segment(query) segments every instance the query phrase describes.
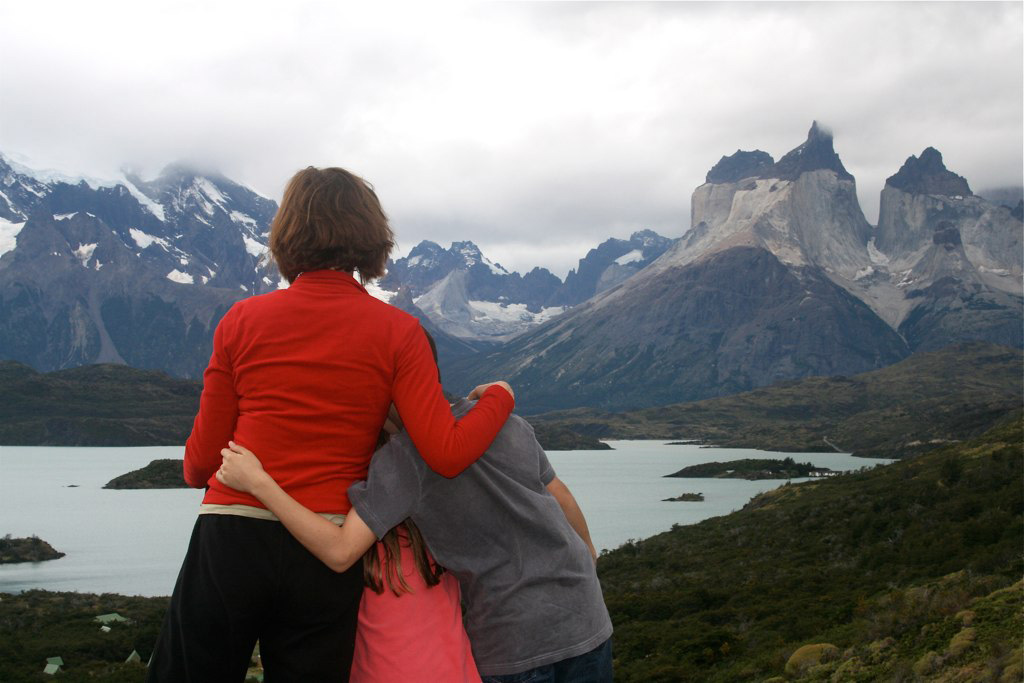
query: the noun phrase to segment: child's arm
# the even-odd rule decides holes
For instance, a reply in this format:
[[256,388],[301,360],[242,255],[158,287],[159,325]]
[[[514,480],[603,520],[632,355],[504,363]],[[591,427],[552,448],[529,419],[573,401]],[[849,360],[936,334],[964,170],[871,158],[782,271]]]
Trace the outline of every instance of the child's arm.
[[215,476],[221,483],[254,496],[275,514],[293,536],[315,556],[336,572],[345,571],[358,561],[377,539],[375,534],[362,520],[353,506],[341,527],[303,506],[286,493],[263,469],[259,461],[253,453],[233,442],[229,442],[229,447],[221,451],[223,462]]
[[567,520],[588,547],[592,556],[596,562],[597,554],[591,539],[588,527],[585,518],[574,497],[568,488],[558,477],[554,477],[551,482],[547,485],[547,489],[560,505]]

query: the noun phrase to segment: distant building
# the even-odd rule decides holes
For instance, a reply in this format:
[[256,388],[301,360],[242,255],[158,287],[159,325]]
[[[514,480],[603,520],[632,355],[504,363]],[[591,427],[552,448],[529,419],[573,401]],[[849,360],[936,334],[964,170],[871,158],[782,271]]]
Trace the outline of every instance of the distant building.
[[125,661],[125,663],[141,663],[141,657],[137,651],[133,650],[129,656]]

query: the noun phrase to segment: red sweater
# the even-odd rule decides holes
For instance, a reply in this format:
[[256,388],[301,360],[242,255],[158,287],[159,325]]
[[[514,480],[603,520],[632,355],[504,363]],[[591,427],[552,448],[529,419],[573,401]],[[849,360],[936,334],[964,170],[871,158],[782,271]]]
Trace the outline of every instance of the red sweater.
[[184,478],[191,487],[209,486],[204,503],[262,506],[255,498],[222,485],[214,476],[221,463],[220,451],[230,439],[252,450],[278,484],[303,505],[317,512],[346,513],[350,507],[346,492],[350,484],[366,477],[369,462],[390,404],[394,402],[407,430],[423,459],[438,473],[451,478],[475,461],[489,446],[513,408],[513,398],[502,387],[490,387],[472,411],[456,422],[442,393],[430,348],[417,319],[370,296],[352,276],[344,272],[325,270],[301,274],[290,288],[239,301],[229,310],[215,330],[213,354],[205,374],[199,411],[185,448]]

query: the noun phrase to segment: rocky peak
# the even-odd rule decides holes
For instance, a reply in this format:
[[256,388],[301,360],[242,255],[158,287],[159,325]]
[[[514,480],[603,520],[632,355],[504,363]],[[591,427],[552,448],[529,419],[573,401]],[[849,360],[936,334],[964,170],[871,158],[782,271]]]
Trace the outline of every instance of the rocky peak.
[[897,173],[887,179],[886,185],[899,189],[910,194],[926,194],[967,197],[973,194],[965,178],[947,170],[943,162],[941,152],[929,146],[922,153],[920,157],[910,156]]
[[454,254],[461,255],[467,265],[471,266],[483,260],[483,256],[478,246],[471,241],[460,241],[453,242],[450,251]]
[[723,156],[707,174],[705,182],[719,184],[736,182],[742,179],[759,176],[774,165],[774,160],[770,154],[760,150],[749,151],[737,150],[733,155]]
[[833,147],[833,137],[831,131],[814,121],[805,142],[782,157],[774,166],[763,171],[759,177],[786,180],[795,180],[804,173],[822,169],[834,171],[842,179],[853,180],[853,176],[846,170]]

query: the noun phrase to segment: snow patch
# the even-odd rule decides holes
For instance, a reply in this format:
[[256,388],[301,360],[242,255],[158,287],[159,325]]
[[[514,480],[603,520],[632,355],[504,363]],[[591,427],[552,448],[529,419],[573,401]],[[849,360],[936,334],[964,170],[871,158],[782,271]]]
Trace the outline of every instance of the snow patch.
[[422,255],[418,255],[407,260],[407,267],[412,267],[418,265],[422,260]]
[[480,315],[475,317],[475,323],[493,322],[504,323],[517,323],[540,324],[566,311],[565,307],[555,307],[543,308],[537,314],[529,311],[526,304],[518,303],[508,304],[486,301],[470,300],[468,305]]
[[223,207],[224,202],[229,198],[221,192],[215,185],[206,178],[197,178],[194,184],[206,197],[219,206]]
[[390,303],[391,300],[397,292],[383,289],[376,280],[365,284],[364,287],[369,294],[375,298],[386,303]]
[[277,287],[277,289],[286,289],[290,286],[289,285],[288,281],[282,276],[279,280]]
[[236,210],[230,211],[230,217],[233,222],[239,223],[254,230],[257,226],[256,220],[246,214]]
[[26,217],[21,212],[16,210],[12,202],[6,194],[0,191],[0,196],[5,202],[10,210],[14,213],[22,217]]
[[164,208],[146,195],[132,183],[125,178],[119,183],[124,185],[132,196],[138,201],[141,206],[147,210],[163,223],[165,220],[165,215]]
[[150,235],[138,229],[132,228],[128,231],[139,248],[144,249],[155,243],[158,244],[166,250],[170,250],[170,244],[164,239],[156,236]]
[[98,244],[99,243],[91,243],[89,244],[83,244],[73,251],[74,255],[79,259],[83,267],[87,267],[88,262],[91,258]]
[[873,267],[869,266],[862,269],[858,270],[854,277],[854,281],[858,281],[866,277],[873,275],[875,271]]
[[183,284],[194,284],[194,280],[192,276],[175,269],[166,274],[166,278],[172,281]]
[[615,259],[615,263],[621,265],[625,265],[629,263],[639,262],[643,260],[643,255],[641,250],[637,249]]
[[73,213],[55,214],[53,216],[54,220],[61,221],[68,220],[75,216],[79,212],[71,212]]
[[26,222],[18,223],[12,223],[0,217],[0,257],[16,248],[16,239],[21,230],[24,226]]
[[978,271],[985,273],[990,273],[995,275],[1004,276],[1010,276],[1010,271],[1006,269],[998,268],[990,268],[983,266],[978,266]]
[[493,263],[489,260],[483,256],[482,261],[483,263],[488,266],[492,273],[499,275],[507,275],[510,273],[499,264]]
[[246,235],[242,235],[242,238],[245,244],[246,251],[251,255],[257,258],[262,257],[268,249],[267,246]]
[[867,247],[869,258],[873,264],[883,266],[889,264],[889,259],[886,255],[879,251],[875,245],[875,238],[871,237],[868,242]]

